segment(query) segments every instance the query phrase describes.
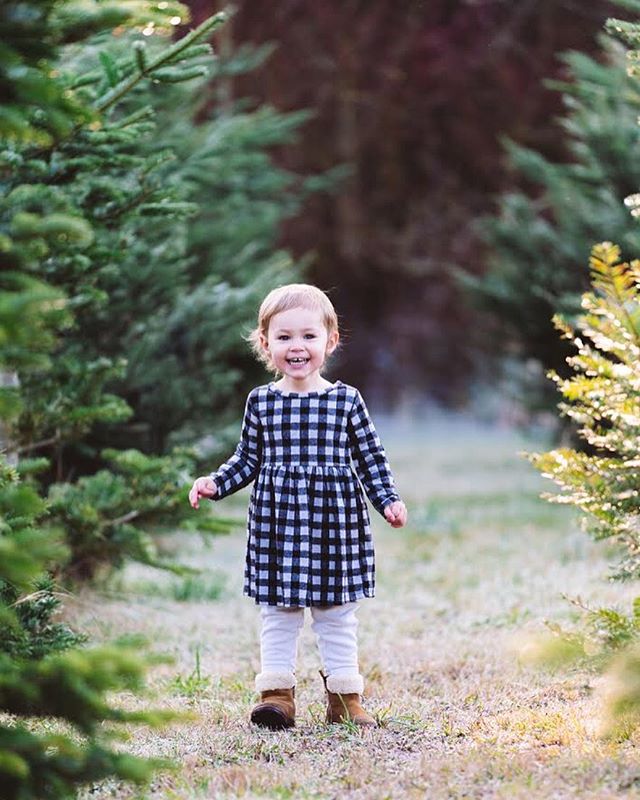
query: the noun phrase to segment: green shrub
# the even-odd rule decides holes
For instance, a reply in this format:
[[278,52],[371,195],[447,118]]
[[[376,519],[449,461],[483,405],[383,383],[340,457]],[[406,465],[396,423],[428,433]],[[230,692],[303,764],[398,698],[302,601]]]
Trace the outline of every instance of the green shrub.
[[[582,297],[582,314],[571,324],[556,316],[556,326],[573,345],[576,353],[567,359],[573,373],[568,379],[550,373],[563,397],[560,409],[576,423],[587,449],[559,448],[546,453],[529,455],[533,464],[559,486],[559,492],[544,495],[550,502],[572,505],[582,512],[585,526],[597,540],[609,539],[618,544],[621,557],[612,574],[615,578],[637,580],[640,576],[640,262],[620,263],[620,249],[608,242],[594,247],[591,259],[593,289]],[[602,731],[610,735],[627,736],[640,722],[640,661],[638,654],[640,627],[640,600],[639,596],[628,614],[614,608],[582,608],[585,624],[584,630],[571,633],[554,626],[555,637],[534,648],[536,659],[553,664],[575,661],[606,671],[603,685],[605,713]]]

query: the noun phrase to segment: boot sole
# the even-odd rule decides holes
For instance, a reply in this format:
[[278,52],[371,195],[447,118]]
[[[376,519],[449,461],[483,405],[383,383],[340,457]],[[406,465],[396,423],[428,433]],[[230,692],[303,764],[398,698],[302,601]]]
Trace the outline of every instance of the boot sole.
[[279,709],[275,706],[269,705],[263,705],[258,708],[254,709],[251,714],[251,723],[273,730],[280,730],[289,728],[295,726],[295,721],[286,715]]

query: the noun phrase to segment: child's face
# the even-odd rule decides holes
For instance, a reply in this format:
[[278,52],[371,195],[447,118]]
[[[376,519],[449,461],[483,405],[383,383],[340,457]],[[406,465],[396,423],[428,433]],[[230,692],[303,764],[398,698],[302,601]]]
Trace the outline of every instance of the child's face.
[[326,358],[337,347],[339,334],[335,331],[329,334],[319,311],[300,307],[275,314],[270,321],[267,338],[261,334],[261,343],[263,348],[270,356],[276,369],[282,374],[295,379],[307,379],[320,371]]

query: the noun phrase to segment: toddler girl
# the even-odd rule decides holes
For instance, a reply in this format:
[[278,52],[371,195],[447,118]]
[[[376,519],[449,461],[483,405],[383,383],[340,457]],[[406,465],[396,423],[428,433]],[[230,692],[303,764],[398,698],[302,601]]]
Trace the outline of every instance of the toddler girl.
[[327,720],[334,723],[348,719],[359,725],[376,724],[360,705],[363,683],[357,656],[357,600],[374,595],[374,554],[368,513],[358,477],[373,505],[394,528],[406,525],[407,511],[396,490],[385,454],[359,390],[341,382],[330,383],[320,374],[326,359],[337,347],[339,339],[337,315],[328,297],[315,286],[294,283],[271,291],[260,306],[258,325],[249,338],[256,353],[280,379],[252,390],[247,399],[240,441],[232,457],[208,477],[198,477],[189,493],[190,504],[197,509],[201,497],[219,500],[255,480],[249,506],[244,592],[260,606],[262,621],[261,644],[261,671],[254,682],[262,700],[252,709],[251,720],[258,725],[274,729],[291,727],[295,720],[294,688],[298,634],[303,624],[305,606],[310,608],[324,670],[323,676],[328,699]]

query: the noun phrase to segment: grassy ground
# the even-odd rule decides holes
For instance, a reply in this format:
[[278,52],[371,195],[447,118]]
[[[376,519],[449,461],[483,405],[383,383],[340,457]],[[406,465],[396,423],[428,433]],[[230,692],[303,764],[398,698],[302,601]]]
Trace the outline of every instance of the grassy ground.
[[[162,775],[144,792],[107,782],[84,793],[82,798],[277,798],[573,798],[605,800],[640,796],[637,738],[619,744],[597,739],[596,677],[577,672],[550,674],[535,672],[519,664],[514,642],[521,635],[542,630],[545,618],[569,624],[575,610],[561,595],[579,596],[589,604],[626,602],[636,587],[608,584],[605,578],[611,554],[578,531],[570,512],[539,500],[543,483],[516,451],[541,447],[508,432],[471,425],[462,420],[440,420],[418,428],[397,422],[379,425],[411,517],[410,527],[397,531],[376,518],[378,592],[375,600],[363,601],[360,612],[361,664],[367,682],[366,705],[379,721],[379,728],[360,733],[343,726],[325,726],[318,656],[308,622],[301,639],[297,694],[299,716],[296,728],[283,734],[260,731],[248,723],[254,673],[258,668],[258,618],[255,606],[241,595],[244,542],[242,528],[205,548],[199,538],[185,535],[166,541],[188,562],[204,568],[203,576],[189,584],[130,567],[108,595],[86,591],[67,607],[73,620],[100,641],[125,632],[145,632],[157,649],[173,654],[174,663],[154,669],[150,683],[157,696],[152,704],[195,711],[197,720],[161,731],[136,730],[128,748],[140,754],[169,756],[180,764],[177,772]],[[243,520],[247,494],[227,500],[223,511]]]

